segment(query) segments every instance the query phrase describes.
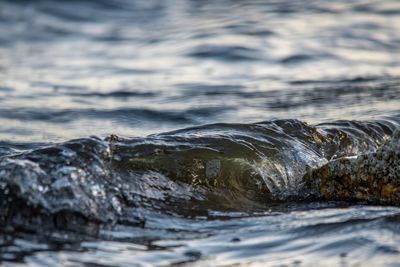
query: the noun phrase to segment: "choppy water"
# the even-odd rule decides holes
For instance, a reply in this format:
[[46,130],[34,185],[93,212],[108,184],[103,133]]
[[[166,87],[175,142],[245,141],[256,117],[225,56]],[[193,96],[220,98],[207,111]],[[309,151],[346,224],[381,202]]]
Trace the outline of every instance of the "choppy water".
[[400,3],[396,1],[138,1],[10,1],[0,1],[0,263],[5,265],[54,266],[148,266],[157,265],[202,266],[400,266],[400,157],[399,153],[400,105]]

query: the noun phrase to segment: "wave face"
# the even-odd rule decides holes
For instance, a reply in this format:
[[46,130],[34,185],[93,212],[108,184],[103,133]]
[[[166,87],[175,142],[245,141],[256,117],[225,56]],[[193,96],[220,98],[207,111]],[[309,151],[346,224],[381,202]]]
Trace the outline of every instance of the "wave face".
[[[103,140],[95,137],[74,140],[54,145],[49,145],[29,150],[14,150],[2,156],[0,161],[1,219],[2,224],[26,224],[27,217],[39,220],[68,221],[69,216],[80,218],[94,222],[113,223],[144,224],[146,219],[138,211],[148,208],[182,215],[210,210],[229,211],[261,210],[276,203],[310,194],[319,189],[322,195],[313,194],[318,197],[344,199],[360,195],[362,190],[348,195],[348,190],[340,194],[341,186],[335,181],[344,177],[353,177],[351,172],[355,173],[358,180],[372,186],[386,179],[397,185],[398,174],[398,134],[390,138],[399,127],[398,118],[372,122],[342,121],[314,126],[295,120],[280,120],[250,124],[216,124],[186,129],[140,138],[124,138],[113,135]],[[386,192],[371,199],[377,202],[390,200],[395,204],[400,204],[397,191],[389,188],[378,190]],[[302,179],[310,169],[315,170],[310,178]],[[311,181],[314,186],[304,186],[305,181]],[[384,144],[387,139],[391,140],[388,144]],[[358,199],[369,199],[363,196]],[[378,188],[370,188],[377,192]]]

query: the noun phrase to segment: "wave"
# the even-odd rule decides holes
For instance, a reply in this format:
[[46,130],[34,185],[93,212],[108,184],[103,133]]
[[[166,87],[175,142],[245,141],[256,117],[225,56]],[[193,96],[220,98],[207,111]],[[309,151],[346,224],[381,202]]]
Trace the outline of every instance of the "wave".
[[181,110],[167,109],[135,108],[96,109],[61,109],[43,108],[39,109],[35,108],[21,108],[17,109],[11,108],[0,108],[0,118],[4,118],[22,121],[38,121],[56,123],[68,123],[80,118],[85,119],[98,119],[102,120],[107,119],[111,119],[131,126],[133,122],[142,121],[148,123],[153,121],[165,123],[184,124],[194,124],[205,120],[205,118],[236,109],[231,106],[225,106],[223,107],[206,107],[190,108]]
[[257,49],[241,46],[236,46],[206,45],[202,45],[195,48],[188,54],[189,57],[210,59],[226,61],[244,61],[259,60],[261,55]]
[[278,120],[249,124],[214,124],[191,128],[139,138],[124,138],[114,134],[104,139],[96,137],[77,139],[57,144],[36,145],[32,147],[2,144],[2,153],[0,157],[0,224],[29,225],[33,222],[63,225],[68,221],[79,222],[83,220],[98,223],[122,223],[142,225],[147,221],[144,214],[149,210],[165,213],[192,216],[209,210],[232,211],[243,211],[260,210],[289,199],[303,200],[309,198],[355,200],[394,204],[399,205],[399,141],[400,117],[392,117],[375,121],[337,121],[313,126],[297,120]]

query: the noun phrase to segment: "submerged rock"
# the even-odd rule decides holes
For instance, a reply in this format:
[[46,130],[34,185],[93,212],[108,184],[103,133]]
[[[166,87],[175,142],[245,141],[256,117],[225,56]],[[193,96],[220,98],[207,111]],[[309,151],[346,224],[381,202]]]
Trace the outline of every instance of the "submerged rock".
[[[109,164],[110,153],[107,143],[98,138],[89,138],[73,140],[60,144],[46,147],[9,157],[0,158],[0,225],[8,224],[14,226],[45,225],[67,228],[74,227],[78,224],[80,229],[89,222],[103,223],[114,222],[124,215],[121,210],[124,198],[119,177],[114,175]],[[131,221],[141,224],[140,218],[130,215]]]
[[311,170],[304,176],[304,180],[307,193],[314,197],[328,199],[351,200],[357,200],[366,201],[372,203],[383,203],[400,205],[400,132],[396,132],[395,134],[373,153],[365,154],[355,157],[345,157],[334,160],[317,169]]

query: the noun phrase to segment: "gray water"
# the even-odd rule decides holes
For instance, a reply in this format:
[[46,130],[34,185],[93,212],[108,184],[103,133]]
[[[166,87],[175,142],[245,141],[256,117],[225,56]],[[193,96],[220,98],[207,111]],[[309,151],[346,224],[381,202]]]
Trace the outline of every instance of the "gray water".
[[[400,3],[396,1],[177,1],[130,1],[126,0],[66,1],[10,1],[0,1],[0,263],[6,266],[166,266],[400,266],[400,204],[397,200],[400,175],[396,131],[400,131]],[[379,182],[394,178],[389,197],[383,193],[369,192],[380,197],[348,196],[339,192],[329,197],[321,197],[303,183],[306,172],[328,166],[344,158],[376,157],[381,145],[392,153],[379,167],[391,173],[372,178]],[[356,165],[353,172],[364,173],[368,166]],[[331,179],[337,181],[342,174],[337,172]]]

